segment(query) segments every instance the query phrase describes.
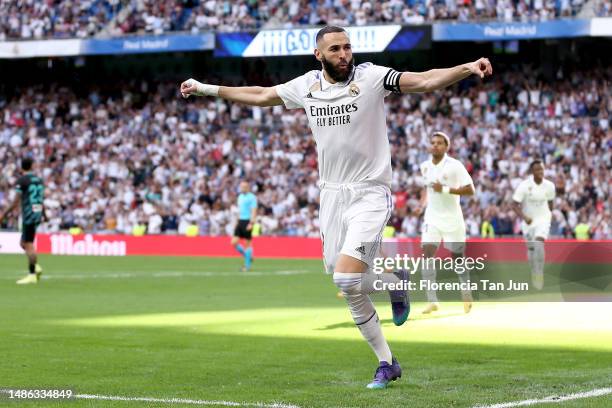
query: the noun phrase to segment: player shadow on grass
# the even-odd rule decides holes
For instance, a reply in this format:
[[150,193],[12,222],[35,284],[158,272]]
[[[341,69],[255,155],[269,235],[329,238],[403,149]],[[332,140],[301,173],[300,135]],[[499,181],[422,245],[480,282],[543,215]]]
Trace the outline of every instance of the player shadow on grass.
[[[409,317],[407,324],[411,321],[416,321],[447,318],[452,317],[463,316],[466,314],[462,312],[457,312],[455,313],[438,314],[422,315],[418,315],[415,317]],[[351,328],[356,325],[352,322],[346,321],[348,322],[337,323],[314,329],[314,330],[318,331],[333,330],[343,328]],[[381,319],[380,322],[382,326],[393,326],[394,324],[392,319]]]

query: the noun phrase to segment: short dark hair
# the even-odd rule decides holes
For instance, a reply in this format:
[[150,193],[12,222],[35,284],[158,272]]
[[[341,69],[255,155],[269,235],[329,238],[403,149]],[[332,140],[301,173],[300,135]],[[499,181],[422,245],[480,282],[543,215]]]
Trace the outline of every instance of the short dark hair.
[[442,138],[445,142],[446,146],[450,146],[450,139],[445,133],[440,131],[437,131],[432,134],[431,138],[438,137]]
[[329,33],[335,33],[342,32],[346,33],[346,31],[344,28],[337,26],[326,26],[319,30],[316,36],[316,43],[318,44],[319,42],[324,36],[325,35]]
[[31,170],[33,163],[33,162],[32,158],[28,157],[24,157],[21,161],[21,169],[25,171],[27,171]]
[[543,165],[543,161],[540,159],[535,159],[530,163],[529,168],[530,172],[532,172],[535,165],[539,164]]

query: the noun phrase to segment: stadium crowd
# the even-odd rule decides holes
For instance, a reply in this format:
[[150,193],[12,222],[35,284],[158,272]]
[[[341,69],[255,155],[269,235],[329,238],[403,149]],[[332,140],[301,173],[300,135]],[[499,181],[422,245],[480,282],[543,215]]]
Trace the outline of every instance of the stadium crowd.
[[121,0],[82,0],[78,1],[70,0],[65,1],[37,0],[0,0],[0,41],[19,39],[68,38],[82,38],[91,36],[103,29],[121,8]]
[[[586,0],[363,0],[241,0],[237,1],[217,0],[169,0],[161,2],[156,0],[96,0],[74,1],[0,0],[0,41],[18,38],[22,39],[86,37],[102,32],[109,35],[122,35],[131,33],[156,34],[172,31],[186,31],[195,33],[209,30],[226,31],[253,30],[263,28],[288,28],[297,26],[334,24],[344,26],[388,23],[403,24],[419,24],[444,20],[467,21],[495,20],[504,21],[542,21],[576,16],[585,4]],[[610,0],[594,0],[592,14],[601,17],[612,15]]]
[[[231,234],[236,217],[237,184],[242,178],[250,181],[259,199],[259,220],[264,234],[318,236],[317,155],[303,110],[248,107],[208,98],[181,99],[177,94],[177,83],[115,83],[113,88],[84,90],[60,85],[30,87],[9,97],[0,94],[0,208],[12,198],[21,155],[28,153],[37,161],[46,186],[45,203],[49,220],[40,230],[55,231],[78,226],[86,231],[131,233],[138,227],[150,234],[185,232],[190,225],[198,225],[200,235]],[[545,161],[546,174],[557,186],[551,235],[570,236],[579,222],[589,223],[593,238],[611,238],[610,172],[612,165],[612,144],[610,83],[612,68],[558,74],[554,81],[526,80],[522,72],[536,72],[531,66],[507,71],[474,88],[468,80],[444,92],[387,97],[387,109],[394,175],[393,184],[396,211],[390,221],[399,236],[418,236],[422,219],[416,215],[421,187],[418,165],[428,158],[428,136],[435,130],[445,130],[452,138],[452,155],[465,163],[476,185],[476,195],[463,201],[469,236],[519,234],[519,222],[511,209],[511,195],[518,182],[527,175],[529,162],[538,156]],[[15,218],[5,221],[4,227],[18,228]]]

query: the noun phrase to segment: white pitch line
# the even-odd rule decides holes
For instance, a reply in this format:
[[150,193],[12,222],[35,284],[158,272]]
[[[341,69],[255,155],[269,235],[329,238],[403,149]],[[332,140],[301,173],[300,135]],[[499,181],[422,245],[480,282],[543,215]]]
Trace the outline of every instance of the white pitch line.
[[[208,405],[211,405],[237,407],[248,407],[271,408],[300,408],[299,406],[280,403],[245,402],[239,402],[218,400],[200,400],[173,398],[168,399],[145,397],[134,397],[114,396],[83,394],[76,394],[71,396],[71,398],[94,400],[120,401],[147,402],[173,404]],[[10,390],[4,389],[0,389],[0,394],[9,394]]]
[[280,403],[269,403],[255,402],[251,403],[247,402],[220,401],[208,400],[202,400],[182,399],[176,398],[166,399],[143,397],[133,397],[111,396],[99,395],[81,394],[73,395],[73,398],[96,400],[119,401],[148,402],[158,403],[177,404],[206,405],[215,405],[237,407],[249,407],[272,408],[300,408],[299,406]]
[[[141,278],[160,278],[195,277],[234,277],[238,276],[247,278],[248,277],[282,276],[306,274],[311,272],[304,270],[286,270],[284,271],[258,272],[232,272],[228,273],[210,272],[182,272],[178,271],[158,272],[154,272],[147,274],[146,272],[138,273],[109,271],[108,273],[104,272],[100,273],[82,274],[48,274],[41,277],[43,280],[56,279],[118,279]],[[2,276],[0,279],[9,280],[13,280],[18,277]]]
[[588,398],[602,396],[612,394],[612,388],[602,388],[600,389],[596,389],[589,391],[565,395],[563,396],[551,396],[540,399],[535,399],[495,404],[491,405],[480,405],[472,408],[508,408],[547,403],[558,403],[566,401]]

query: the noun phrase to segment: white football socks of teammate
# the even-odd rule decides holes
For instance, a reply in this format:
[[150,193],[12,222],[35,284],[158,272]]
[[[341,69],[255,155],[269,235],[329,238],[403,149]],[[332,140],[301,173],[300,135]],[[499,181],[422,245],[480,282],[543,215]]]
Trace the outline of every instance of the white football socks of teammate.
[[528,242],[528,258],[531,269],[532,283],[535,288],[539,290],[543,289],[544,281],[544,275],[543,275],[545,259],[545,254],[544,241],[539,240],[536,240]]
[[434,266],[426,262],[424,267],[422,271],[422,278],[428,282],[426,293],[428,302],[435,307],[437,311],[438,303],[437,291],[431,287],[435,286],[436,280],[436,270]]
[[379,361],[385,361],[392,364],[392,354],[385,338],[384,337],[376,310],[369,296],[367,295],[375,291],[374,282],[378,280],[384,283],[397,283],[401,280],[393,273],[383,273],[379,275],[370,273],[347,273],[335,272],[333,275],[334,282],[343,294],[355,323],[359,328],[364,338],[368,343],[376,355]]
[[[429,304],[423,313],[427,314],[438,310],[439,306],[439,301],[437,295],[437,291],[435,288],[437,271],[434,266],[426,263],[422,271],[422,275],[423,279],[429,282],[427,287],[426,294]],[[471,310],[472,294],[471,290],[469,289],[468,282],[470,278],[469,270],[462,273],[457,273],[457,276],[464,289],[461,290],[465,312],[467,313]],[[466,302],[470,305],[465,304]]]

